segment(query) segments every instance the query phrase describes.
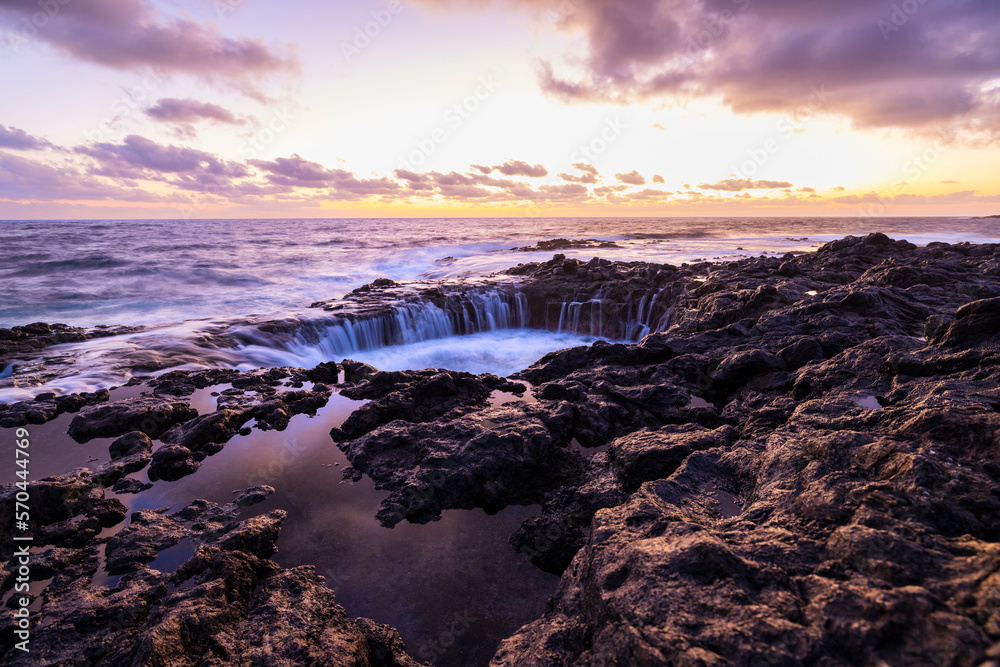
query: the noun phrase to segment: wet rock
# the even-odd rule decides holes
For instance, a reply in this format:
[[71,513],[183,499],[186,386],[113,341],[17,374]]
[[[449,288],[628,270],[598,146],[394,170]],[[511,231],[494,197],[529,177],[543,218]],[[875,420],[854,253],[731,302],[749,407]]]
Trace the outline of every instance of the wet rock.
[[136,494],[149,489],[154,485],[148,483],[144,483],[138,480],[126,477],[118,480],[111,489],[118,494]]
[[442,510],[481,508],[492,514],[511,504],[530,504],[545,490],[557,488],[581,477],[584,462],[579,456],[566,450],[542,419],[537,408],[521,405],[490,408],[469,417],[459,416],[444,422],[412,423],[396,420],[380,426],[363,436],[339,444],[354,468],[374,479],[377,488],[391,491],[378,513],[379,520],[388,527],[405,520],[424,524],[439,517]]
[[543,571],[559,575],[567,568],[575,555],[586,543],[591,521],[597,510],[620,505],[625,497],[621,485],[612,470],[606,453],[600,452],[592,456],[583,475],[584,481],[577,487],[563,487],[546,494],[541,513],[526,520],[510,538],[511,546]]
[[[131,525],[108,543],[108,571],[125,573],[116,587],[94,588],[89,581],[98,568],[94,551],[47,551],[40,559],[44,572],[59,572],[44,594],[45,625],[33,628],[31,655],[14,649],[12,617],[0,621],[0,660],[9,665],[71,664],[84,660],[91,664],[170,664],[184,667],[211,664],[265,664],[286,667],[303,664],[355,667],[415,667],[396,631],[366,619],[349,618],[311,566],[285,570],[265,558],[273,553],[284,513],[277,511],[242,522],[235,521],[233,508],[199,501],[172,515],[149,511],[135,512]],[[192,543],[193,555],[173,573],[149,569],[148,564],[164,551],[184,541]]]
[[165,373],[146,383],[153,388],[156,395],[167,395],[179,397],[188,396],[197,390],[220,384],[228,383],[242,376],[239,372],[231,369],[208,369],[199,371],[172,371]]
[[249,411],[224,409],[199,416],[174,426],[161,435],[160,440],[165,443],[181,445],[191,451],[204,451],[214,453],[221,449],[223,445],[237,435],[242,426],[253,417]]
[[9,328],[0,328],[0,368],[4,367],[16,356],[29,355],[54,345],[82,341],[93,338],[105,337],[140,331],[142,327],[113,327],[105,326],[88,329],[73,327],[62,324],[52,324],[40,322]]
[[175,481],[197,471],[201,463],[190,449],[181,445],[168,445],[160,446],[153,454],[151,464],[147,473],[151,481],[156,481],[161,479],[165,481]]
[[264,486],[257,486],[243,490],[234,502],[237,507],[247,507],[258,504],[266,500],[271,495],[275,493],[275,489],[270,486],[262,485]]
[[68,434],[79,442],[86,442],[93,438],[106,437],[117,437],[133,431],[140,431],[152,438],[157,438],[174,425],[197,417],[198,413],[187,402],[159,397],[143,396],[115,402],[110,404],[90,407],[85,409],[71,421]]
[[341,363],[345,376],[345,382],[351,384],[364,380],[379,371],[370,365],[350,360],[345,360]]
[[306,372],[306,376],[311,382],[318,383],[326,383],[337,384],[339,370],[337,364],[333,361],[321,363],[314,368]]
[[371,401],[351,414],[345,422],[331,433],[335,440],[342,441],[366,434],[380,426],[398,420],[413,422],[424,422],[436,419],[454,411],[477,405],[485,405],[492,391],[505,383],[498,378],[488,375],[478,377],[467,373],[431,371],[376,372],[365,381],[353,387],[342,390],[343,395],[356,400],[367,399]]
[[118,458],[94,470],[91,475],[92,483],[105,487],[117,487],[117,483],[126,476],[144,469],[151,461],[149,450],[143,450],[130,455]]
[[134,431],[126,434],[111,443],[109,450],[112,460],[130,456],[137,454],[150,454],[152,450],[152,442],[148,435],[138,431]]
[[109,390],[101,390],[90,393],[71,394],[64,396],[55,396],[51,393],[41,394],[31,401],[26,401],[10,404],[0,404],[0,428],[13,428],[46,423],[64,413],[73,413],[79,411],[82,406],[106,402],[109,398]]

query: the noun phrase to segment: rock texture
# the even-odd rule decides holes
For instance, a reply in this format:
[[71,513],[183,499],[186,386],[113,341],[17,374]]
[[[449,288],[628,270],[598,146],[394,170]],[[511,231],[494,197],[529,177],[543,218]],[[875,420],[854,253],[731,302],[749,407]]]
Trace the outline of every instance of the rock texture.
[[[130,525],[107,543],[105,568],[94,546],[77,549],[51,546],[32,557],[32,570],[36,577],[52,578],[42,594],[46,622],[33,630],[31,654],[15,650],[11,615],[6,614],[0,624],[0,659],[7,665],[72,665],[85,664],[203,666],[233,665],[403,667],[418,665],[405,652],[397,631],[369,620],[349,618],[311,566],[284,570],[270,561],[285,513],[278,511],[237,522],[235,504],[223,506],[198,501],[174,514],[145,510],[133,514]],[[163,572],[152,567],[163,552],[181,546],[192,554],[174,571]],[[94,576],[102,571],[123,577],[111,587],[93,585]]]
[[[636,379],[659,372],[709,405],[656,428],[648,426],[610,441],[607,466],[595,455],[584,486],[549,493],[543,514],[521,530],[548,547],[527,552],[549,565],[569,562],[549,612],[502,644],[493,665],[993,665],[1000,656],[1000,438],[1000,253],[995,246],[933,244],[923,249],[875,235],[830,243],[813,256],[749,261],[719,268],[681,298],[671,332],[652,335],[608,361],[609,348],[557,353],[523,374],[528,379],[578,383],[593,395],[614,396],[601,383],[636,386]],[[670,358],[635,375],[628,362],[652,350]],[[724,510],[720,493],[732,494],[741,506],[737,517]],[[568,562],[563,545],[570,534],[581,547]],[[589,534],[573,533],[581,517],[590,513]],[[592,514],[594,489],[604,489]]]
[[89,329],[68,326],[64,324],[52,324],[39,322],[21,326],[16,326],[9,329],[0,328],[0,370],[21,355],[28,354],[54,345],[82,341],[93,338],[107,337],[140,331],[142,327],[121,327],[101,326]]
[[[392,493],[379,516],[385,521],[426,521],[447,507],[500,507],[542,499],[544,509],[512,536],[511,543],[536,565],[563,578],[547,614],[502,643],[493,665],[989,665],[1000,656],[1000,328],[1000,247],[935,244],[922,248],[876,234],[829,243],[813,255],[759,258],[726,264],[671,268],[590,263],[568,272],[563,258],[516,269],[532,304],[600,293],[610,300],[654,288],[667,294],[668,328],[633,345],[603,343],[552,353],[518,376],[535,387],[524,399],[495,407],[470,393],[415,410],[408,402],[430,378],[417,375],[400,379],[350,420],[357,428],[334,434],[356,469],[367,472]],[[611,283],[589,286],[606,273]]]

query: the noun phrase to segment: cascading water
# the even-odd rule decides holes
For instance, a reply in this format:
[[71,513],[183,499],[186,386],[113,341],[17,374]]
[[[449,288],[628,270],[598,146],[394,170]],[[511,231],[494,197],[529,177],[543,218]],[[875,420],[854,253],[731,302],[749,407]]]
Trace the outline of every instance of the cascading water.
[[519,292],[491,290],[448,297],[440,304],[427,300],[394,304],[386,312],[371,316],[322,318],[303,322],[294,336],[278,336],[257,330],[244,331],[241,336],[245,342],[241,355],[252,364],[300,364],[304,361],[340,360],[360,353],[392,346],[409,345],[431,340],[510,329],[527,328],[530,323],[530,311],[526,297]]
[[591,298],[579,298],[563,301],[559,306],[559,317],[556,331],[561,333],[621,339],[630,342],[638,342],[648,334],[666,330],[669,326],[674,305],[666,306],[672,301],[667,287],[630,293],[624,300],[616,301],[603,289]]

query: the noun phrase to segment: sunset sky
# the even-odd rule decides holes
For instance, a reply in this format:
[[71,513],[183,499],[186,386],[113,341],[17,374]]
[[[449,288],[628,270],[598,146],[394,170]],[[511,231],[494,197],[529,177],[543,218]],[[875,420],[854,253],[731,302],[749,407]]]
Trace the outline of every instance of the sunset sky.
[[658,216],[681,215],[839,216],[984,215],[1000,213],[1000,4],[995,0],[506,0],[315,1],[231,0],[0,0],[0,218],[178,218],[527,215]]

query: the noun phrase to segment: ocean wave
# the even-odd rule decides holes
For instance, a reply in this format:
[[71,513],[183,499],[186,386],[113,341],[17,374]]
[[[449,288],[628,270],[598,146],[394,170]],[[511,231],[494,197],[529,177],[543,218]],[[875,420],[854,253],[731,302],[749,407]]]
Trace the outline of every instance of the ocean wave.
[[27,264],[6,275],[10,277],[28,277],[54,275],[61,272],[107,270],[129,266],[133,262],[106,256],[93,256],[84,258],[44,261]]

